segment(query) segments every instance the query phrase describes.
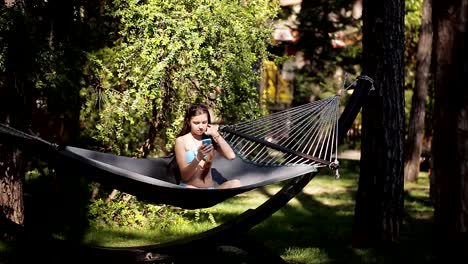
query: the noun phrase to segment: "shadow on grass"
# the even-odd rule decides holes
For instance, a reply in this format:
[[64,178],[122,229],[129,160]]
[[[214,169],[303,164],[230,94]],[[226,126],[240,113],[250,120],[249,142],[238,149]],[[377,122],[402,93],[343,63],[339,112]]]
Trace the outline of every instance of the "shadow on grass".
[[[401,230],[401,235],[399,243],[390,247],[364,250],[352,249],[351,243],[354,208],[354,203],[333,205],[333,201],[342,196],[348,196],[342,199],[351,200],[355,195],[355,188],[347,188],[344,193],[337,194],[324,193],[319,195],[320,200],[332,200],[329,204],[320,201],[313,195],[302,193],[295,197],[299,205],[290,203],[269,219],[250,231],[249,235],[263,241],[277,253],[294,263],[394,263],[402,261],[409,261],[413,263],[430,263],[431,218],[424,219],[412,217],[411,214],[405,214]],[[293,259],[289,253],[308,251],[313,252],[305,257],[310,259]],[[405,203],[416,198],[410,195],[405,195]]]

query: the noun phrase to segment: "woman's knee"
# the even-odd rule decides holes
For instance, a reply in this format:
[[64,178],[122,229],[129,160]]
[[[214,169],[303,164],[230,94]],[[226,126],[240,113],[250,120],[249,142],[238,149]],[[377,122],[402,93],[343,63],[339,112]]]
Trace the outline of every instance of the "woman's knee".
[[222,188],[233,188],[240,187],[241,185],[241,184],[240,180],[234,179],[235,180],[231,180],[227,181],[220,186]]

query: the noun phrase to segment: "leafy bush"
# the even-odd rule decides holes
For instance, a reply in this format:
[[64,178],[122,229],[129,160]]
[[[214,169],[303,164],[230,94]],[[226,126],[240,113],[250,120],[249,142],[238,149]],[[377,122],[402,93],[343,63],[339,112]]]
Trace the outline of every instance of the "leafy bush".
[[216,224],[216,221],[211,213],[206,210],[201,209],[195,210],[187,210],[165,205],[157,205],[147,204],[137,200],[133,197],[126,199],[122,198],[110,201],[100,198],[90,203],[88,210],[89,221],[92,226],[117,227],[123,227],[137,229],[158,229],[163,230],[173,226],[187,225],[190,222],[203,222],[207,220],[213,224]]
[[[86,102],[82,110],[81,118],[85,131],[84,136],[92,138],[107,150],[120,154],[141,156],[142,146],[153,140],[157,141],[159,148],[155,149],[156,153],[166,152],[170,149],[181,126],[184,112],[188,104],[196,102],[204,102],[214,108],[215,113],[230,122],[252,117],[259,114],[258,95],[255,84],[260,75],[253,69],[266,57],[272,30],[271,19],[276,13],[277,5],[266,0],[246,1],[234,1],[226,0],[216,1],[194,0],[172,1],[153,0],[147,1],[130,1],[114,0],[113,5],[107,8],[107,15],[116,18],[119,26],[118,37],[113,46],[88,54],[89,63],[86,68],[89,82],[80,92]],[[156,130],[156,137],[152,139],[149,131],[152,126]],[[217,87],[221,87],[221,93],[215,91]]]
[[177,210],[168,206],[162,205],[154,205],[142,203],[133,198],[127,201],[120,199],[110,201],[106,201],[103,199],[98,199],[90,204],[88,212],[91,225],[98,226],[123,227],[133,228],[154,229],[163,229],[169,226],[182,224],[183,222],[187,221],[183,216],[183,210]]

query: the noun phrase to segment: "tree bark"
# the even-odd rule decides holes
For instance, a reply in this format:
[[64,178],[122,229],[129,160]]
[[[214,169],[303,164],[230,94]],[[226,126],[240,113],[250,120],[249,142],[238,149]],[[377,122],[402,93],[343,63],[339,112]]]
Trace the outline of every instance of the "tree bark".
[[361,167],[358,190],[356,199],[355,218],[353,229],[353,246],[357,248],[374,247],[395,242],[399,239],[399,232],[402,219],[403,197],[403,164],[404,126],[404,0],[386,0],[384,1],[364,1],[363,12],[363,73],[374,79],[375,91],[368,98],[364,104],[362,114],[362,130]]
[[[16,7],[10,7],[5,11],[12,21],[12,28],[2,32],[3,38],[2,42],[7,48],[4,65],[5,71],[0,74],[0,122],[25,130],[30,120],[31,98],[32,85],[28,80],[28,72],[34,63],[30,60],[31,49],[28,46],[28,37],[24,18],[19,5]],[[14,237],[16,227],[24,225],[23,183],[25,170],[22,161],[22,153],[18,147],[7,142],[0,142],[0,216],[1,226],[6,223],[8,227],[0,231],[8,237]]]
[[[23,181],[21,176],[20,163],[21,153],[18,149],[9,147],[4,145],[0,145],[0,205],[1,209],[0,216],[0,220],[4,220],[12,222],[19,225],[22,225],[24,221],[23,194]],[[7,233],[11,230],[1,230]]]
[[425,106],[428,90],[429,80],[432,49],[432,0],[424,0],[423,5],[421,29],[416,58],[416,75],[414,92],[412,98],[408,135],[406,143],[406,150],[405,169],[404,173],[406,182],[416,182],[420,169],[420,159],[422,151],[424,134]]
[[432,149],[433,153],[433,168],[434,184],[431,188],[434,194],[434,218],[436,241],[438,256],[444,259],[451,257],[468,257],[468,143],[468,90],[466,86],[468,82],[468,53],[466,48],[468,44],[468,0],[454,0],[448,1],[434,0],[433,4],[435,73],[434,132]]

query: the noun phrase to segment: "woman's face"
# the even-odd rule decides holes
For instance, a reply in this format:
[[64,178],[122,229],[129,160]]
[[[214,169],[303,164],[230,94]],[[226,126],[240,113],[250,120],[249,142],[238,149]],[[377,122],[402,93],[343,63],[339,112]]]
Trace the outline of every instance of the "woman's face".
[[208,123],[208,118],[207,114],[200,114],[202,115],[198,115],[191,117],[190,121],[191,133],[195,135],[202,135],[206,132]]

